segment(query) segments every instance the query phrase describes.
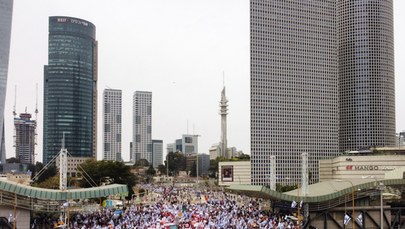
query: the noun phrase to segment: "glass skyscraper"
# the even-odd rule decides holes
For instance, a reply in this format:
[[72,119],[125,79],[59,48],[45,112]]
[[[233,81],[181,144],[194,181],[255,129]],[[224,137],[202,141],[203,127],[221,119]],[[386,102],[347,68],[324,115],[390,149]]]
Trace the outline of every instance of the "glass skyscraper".
[[338,16],[339,62],[340,129],[340,151],[367,149],[374,146],[394,146],[396,142],[395,131],[395,85],[394,62],[393,17],[393,0],[338,0],[337,8]]
[[4,116],[7,81],[8,68],[9,56],[10,45],[11,29],[12,18],[13,0],[0,0],[0,162],[4,164],[6,157],[5,145],[4,128]]
[[250,4],[251,90],[251,166],[252,184],[257,185],[269,184],[270,178],[270,155],[274,155],[276,159],[276,171],[277,183],[290,184],[301,183],[301,153],[308,153],[308,165],[311,175],[311,183],[319,179],[318,160],[333,157],[338,154],[338,130],[339,126],[338,105],[338,77],[336,15],[336,0],[289,1],[281,0],[251,0]]
[[65,145],[70,154],[75,157],[96,157],[97,89],[97,41],[95,40],[96,28],[92,23],[81,19],[61,16],[49,17],[48,65],[44,67],[44,111],[43,162],[47,163],[61,150],[61,140],[65,132]]

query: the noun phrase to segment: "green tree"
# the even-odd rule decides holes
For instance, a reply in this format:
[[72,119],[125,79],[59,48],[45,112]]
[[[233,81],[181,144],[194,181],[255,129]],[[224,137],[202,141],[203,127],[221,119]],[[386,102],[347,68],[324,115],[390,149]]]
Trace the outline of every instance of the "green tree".
[[149,166],[149,162],[145,159],[139,159],[141,160],[137,160],[134,165],[134,167],[138,167],[136,168],[143,167],[147,167]]
[[192,177],[196,177],[197,175],[197,167],[196,162],[194,162],[191,168],[190,175]]
[[146,169],[146,174],[150,176],[155,176],[156,175],[156,171],[151,164],[148,169],[147,171]]
[[[169,163],[169,174],[176,175],[178,175],[179,171],[184,171],[185,169],[185,157],[183,153],[179,151],[177,152],[169,152],[168,156],[167,156]],[[165,161],[166,165],[167,167],[167,161]]]
[[60,179],[58,175],[57,175],[50,177],[45,180],[41,182],[38,182],[34,184],[32,184],[36,187],[44,188],[49,189],[59,189],[59,179]]
[[40,183],[56,175],[57,174],[57,170],[55,166],[49,166],[48,168],[44,169],[45,166],[40,162],[36,162],[35,167],[36,174],[37,173],[41,173],[41,175],[33,182],[36,183]]
[[159,175],[163,175],[166,174],[167,170],[165,165],[162,164],[158,166],[158,172],[161,174]]
[[14,157],[13,157],[6,159],[6,163],[20,163],[20,160]]
[[236,157],[240,159],[238,160],[250,160],[250,155],[246,154],[243,154],[243,153],[238,157]]
[[[136,185],[137,177],[131,173],[131,167],[124,164],[124,163],[116,161],[106,161],[108,160],[97,161],[94,159],[89,159],[80,165],[79,170],[82,172],[83,176],[89,179],[85,174],[87,173],[94,182],[99,185],[108,177],[112,182],[119,184],[127,184],[129,192],[129,198],[133,193],[132,187]],[[95,184],[89,184],[84,178],[81,182],[81,187],[91,187]]]

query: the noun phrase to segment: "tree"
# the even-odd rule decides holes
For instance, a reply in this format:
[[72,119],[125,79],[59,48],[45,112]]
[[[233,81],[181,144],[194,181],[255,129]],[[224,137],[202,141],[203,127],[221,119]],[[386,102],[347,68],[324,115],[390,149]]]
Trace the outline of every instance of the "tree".
[[[103,180],[107,177],[115,183],[120,184],[127,184],[129,192],[129,198],[133,193],[132,187],[136,185],[137,177],[130,172],[131,166],[126,166],[124,163],[116,161],[106,161],[108,160],[97,161],[94,159],[89,159],[80,165],[79,169],[82,171],[83,176],[89,179],[85,174],[86,172],[95,183],[99,186]],[[91,187],[95,185],[93,184],[89,184],[84,178],[81,182],[81,187]]]
[[243,153],[238,157],[236,157],[240,159],[238,160],[250,160],[250,156],[247,154],[243,154]]
[[167,170],[165,165],[162,164],[158,166],[158,171],[160,174],[161,175],[166,174]]
[[197,175],[197,167],[196,162],[194,162],[191,168],[190,175],[192,177],[196,177]]
[[[55,166],[50,166],[45,170],[44,170],[40,176],[33,182],[37,183],[40,183],[56,175],[57,174],[57,170]],[[40,162],[36,162],[35,167],[36,174],[37,173],[41,172],[41,171],[44,167],[44,165]]]
[[150,176],[155,176],[156,175],[156,171],[151,164],[148,169],[147,171],[146,169],[146,174]]
[[50,177],[45,180],[41,182],[36,183],[35,186],[37,187],[49,189],[59,189],[59,176],[55,175],[55,176]]
[[145,159],[139,159],[141,160],[137,160],[134,165],[134,167],[139,167],[137,168],[142,167],[147,167],[149,166],[149,162]]
[[6,163],[20,163],[20,160],[14,157],[13,157],[6,159]]
[[[168,156],[169,166],[169,173],[174,175],[178,175],[179,171],[181,171],[185,170],[185,158],[183,153],[179,151],[177,152],[169,152]],[[167,167],[167,161],[165,161],[166,165]]]

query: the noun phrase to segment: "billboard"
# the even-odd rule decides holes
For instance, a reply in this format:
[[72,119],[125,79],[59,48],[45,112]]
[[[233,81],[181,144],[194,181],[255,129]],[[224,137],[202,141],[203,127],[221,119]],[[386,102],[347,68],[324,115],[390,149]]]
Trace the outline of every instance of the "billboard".
[[223,182],[233,182],[233,166],[224,166],[220,169],[222,170],[221,173],[221,177]]

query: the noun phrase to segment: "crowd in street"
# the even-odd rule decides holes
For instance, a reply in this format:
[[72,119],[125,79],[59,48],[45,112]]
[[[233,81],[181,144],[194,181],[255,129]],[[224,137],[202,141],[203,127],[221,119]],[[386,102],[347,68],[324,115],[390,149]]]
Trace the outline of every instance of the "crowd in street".
[[149,197],[151,201],[146,204],[142,203],[132,204],[123,209],[104,208],[95,212],[76,214],[70,216],[69,228],[90,229],[140,229],[153,228],[157,229],[170,228],[222,229],[235,228],[245,229],[254,228],[272,228],[277,229],[298,228],[296,222],[286,215],[281,213],[277,214],[270,213],[262,209],[259,200],[245,196],[223,193],[225,192],[204,190],[198,191],[192,188],[166,188],[149,186]]

